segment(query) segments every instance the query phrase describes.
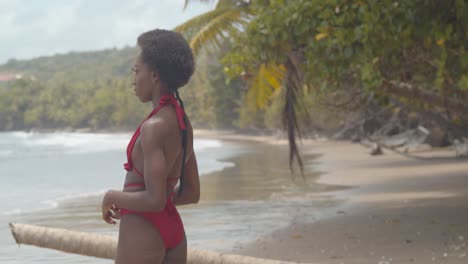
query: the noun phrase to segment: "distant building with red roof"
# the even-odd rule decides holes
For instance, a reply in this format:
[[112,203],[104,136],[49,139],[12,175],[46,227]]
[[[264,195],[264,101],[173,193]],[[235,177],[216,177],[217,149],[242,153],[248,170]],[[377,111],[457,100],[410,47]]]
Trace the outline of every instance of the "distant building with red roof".
[[22,76],[21,74],[9,73],[0,73],[0,82],[4,82],[22,78]]

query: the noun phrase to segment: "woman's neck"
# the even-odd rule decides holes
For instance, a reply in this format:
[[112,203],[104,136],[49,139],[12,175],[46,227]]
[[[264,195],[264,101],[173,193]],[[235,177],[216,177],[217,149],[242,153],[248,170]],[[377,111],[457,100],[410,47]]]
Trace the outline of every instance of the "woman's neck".
[[167,95],[171,95],[171,93],[167,90],[163,90],[165,91],[160,91],[160,93],[156,95],[156,93],[153,97],[152,101],[153,109],[157,107],[159,105],[159,101],[161,97]]

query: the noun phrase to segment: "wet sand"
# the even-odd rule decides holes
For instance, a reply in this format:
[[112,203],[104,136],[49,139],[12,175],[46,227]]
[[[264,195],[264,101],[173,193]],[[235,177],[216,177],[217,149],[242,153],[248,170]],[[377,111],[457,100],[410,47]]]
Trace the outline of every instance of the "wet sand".
[[[320,195],[324,191],[338,190],[339,186],[315,183],[320,175],[313,166],[305,171],[304,179],[290,175],[288,168],[288,154],[286,145],[272,145],[235,138],[206,143],[208,147],[197,152],[201,178],[201,199],[198,204],[180,207],[179,211],[183,220],[190,247],[227,253],[240,248],[243,244],[269,234],[273,230],[287,227],[296,219],[322,219],[343,201],[328,195]],[[84,192],[79,192],[71,196],[59,196],[50,201],[56,204],[50,208],[29,211],[27,207],[16,206],[26,211],[0,216],[0,254],[0,263],[79,263],[83,262],[106,263],[111,261],[95,259],[29,246],[17,247],[6,223],[13,222],[30,224],[112,235],[117,236],[118,226],[109,225],[103,222],[100,216],[100,206],[103,192],[98,189],[107,187],[100,187],[91,190],[83,188]],[[86,176],[78,177],[50,177],[49,182],[55,183],[59,180],[70,180],[73,186],[92,183],[94,188],[98,179],[106,186],[114,186],[119,189],[123,178],[114,176],[121,173],[121,163],[116,164],[118,149],[108,154],[84,155],[88,158],[109,162],[108,166],[94,176],[88,174],[89,166],[80,171],[76,168],[76,174]],[[43,197],[22,195],[22,199],[31,200],[31,205],[42,201]],[[317,159],[317,155],[306,155],[303,161],[310,163]],[[74,161],[80,161],[84,158],[79,155],[68,158]],[[116,168],[114,172],[106,172],[114,163]],[[62,171],[60,167],[54,166],[56,172]]]
[[[235,222],[247,223],[244,229],[223,230],[233,236],[245,235],[250,240],[249,233],[263,234],[250,242],[235,244],[234,249],[226,253],[240,254],[258,257],[316,263],[468,263],[466,241],[468,233],[468,160],[453,159],[454,152],[449,149],[435,150],[417,154],[434,159],[428,161],[409,159],[387,151],[381,156],[373,157],[368,154],[369,150],[358,144],[320,140],[305,140],[301,148],[310,171],[306,178],[318,183],[305,186],[298,182],[292,183],[283,178],[287,173],[287,140],[273,136],[249,136],[217,131],[195,131],[196,136],[231,141],[269,143],[275,147],[255,146],[256,151],[225,160],[237,165],[229,169],[204,176],[204,200],[219,200],[228,201],[213,207],[217,213],[210,218],[199,212],[205,212],[207,207],[213,206],[210,202],[198,204],[200,211],[195,212],[193,208],[187,208],[186,214],[201,217],[202,221],[194,220],[194,225],[187,228],[201,232],[202,228],[197,223],[206,228],[206,219],[210,220],[209,227],[216,231],[210,244],[217,244],[226,247],[229,243],[220,232],[236,216]],[[26,247],[19,249],[14,245],[17,250],[25,259],[49,263],[75,263],[80,262],[66,254],[32,248],[30,253],[25,253]],[[97,213],[73,220],[57,218],[66,227],[96,231]],[[97,212],[95,197],[80,207],[87,212]],[[65,216],[69,213],[76,216],[76,203],[72,206],[53,211]],[[255,213],[266,208],[269,214],[262,218]],[[207,242],[192,246],[209,249]],[[250,215],[255,215],[255,220],[250,222],[245,220]],[[257,224],[263,225],[265,230],[258,230]],[[43,217],[37,216],[32,223]],[[257,152],[266,153],[259,157]],[[192,234],[193,239],[199,234]]]
[[[345,209],[337,209],[332,217],[314,221],[297,221],[286,228],[274,230],[268,235],[243,245],[233,253],[266,258],[317,263],[376,263],[380,264],[395,263],[468,263],[466,240],[468,239],[468,160],[453,159],[454,153],[451,149],[438,149],[415,154],[428,160],[410,159],[386,150],[382,156],[369,156],[369,150],[361,145],[345,142],[305,140],[301,148],[304,154],[316,153],[322,155],[313,166],[325,173],[318,178],[319,183],[351,187],[323,192],[348,201]],[[226,132],[218,134],[220,138],[237,138],[241,140],[255,140],[275,144],[285,144],[285,141],[274,137],[254,137],[231,135]]]

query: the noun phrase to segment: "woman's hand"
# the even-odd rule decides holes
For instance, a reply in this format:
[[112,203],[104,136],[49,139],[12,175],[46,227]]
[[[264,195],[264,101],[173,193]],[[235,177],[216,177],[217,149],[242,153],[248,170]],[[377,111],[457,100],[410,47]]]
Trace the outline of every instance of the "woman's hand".
[[102,217],[104,221],[110,224],[116,224],[115,220],[121,219],[120,218],[120,209],[118,208],[113,204],[111,202],[109,198],[111,191],[108,191],[104,196],[102,203]]

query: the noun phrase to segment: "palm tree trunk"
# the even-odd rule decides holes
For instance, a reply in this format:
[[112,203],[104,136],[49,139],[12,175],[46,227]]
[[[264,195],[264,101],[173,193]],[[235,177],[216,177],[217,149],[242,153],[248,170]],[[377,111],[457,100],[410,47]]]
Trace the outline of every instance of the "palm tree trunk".
[[114,259],[115,257],[117,243],[117,239],[110,236],[81,232],[66,230],[67,229],[50,228],[32,225],[22,224],[14,224],[10,223],[10,228],[17,244],[25,244],[39,247],[55,249],[64,252],[109,259]]
[[[14,239],[19,244],[24,244],[59,250],[64,252],[109,259],[114,259],[115,257],[117,242],[117,238],[105,235],[101,235],[83,232],[72,231],[64,229],[52,228],[23,224],[15,224],[9,223]],[[202,264],[200,263],[214,264],[220,263],[227,264],[293,264],[296,262],[289,262],[265,259],[236,255],[231,255],[195,249],[188,249],[188,264]]]

